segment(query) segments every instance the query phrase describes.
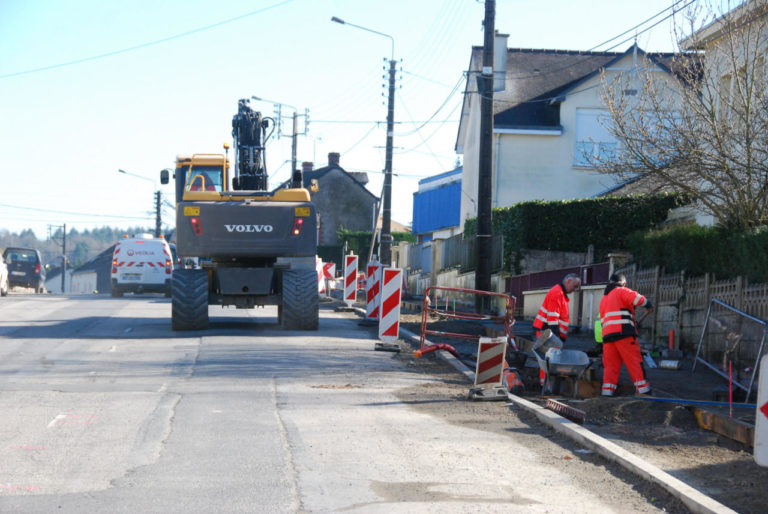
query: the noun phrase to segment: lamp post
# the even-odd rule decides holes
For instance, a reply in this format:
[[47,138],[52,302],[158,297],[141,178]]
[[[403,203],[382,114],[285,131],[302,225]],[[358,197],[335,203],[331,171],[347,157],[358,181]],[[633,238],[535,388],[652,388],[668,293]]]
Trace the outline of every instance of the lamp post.
[[155,237],[160,237],[161,233],[161,206],[162,202],[161,197],[161,192],[157,186],[156,181],[147,177],[129,172],[121,169],[117,169],[119,173],[125,174],[151,182],[155,191],[153,193],[156,214]]
[[382,265],[387,267],[391,265],[391,247],[392,243],[391,228],[391,200],[392,178],[393,135],[394,115],[394,103],[396,62],[394,58],[394,39],[390,35],[347,22],[335,16],[330,21],[364,30],[390,39],[391,43],[391,55],[389,62],[388,100],[387,117],[387,132],[385,158],[385,168],[383,194],[382,225],[380,243],[380,257]]

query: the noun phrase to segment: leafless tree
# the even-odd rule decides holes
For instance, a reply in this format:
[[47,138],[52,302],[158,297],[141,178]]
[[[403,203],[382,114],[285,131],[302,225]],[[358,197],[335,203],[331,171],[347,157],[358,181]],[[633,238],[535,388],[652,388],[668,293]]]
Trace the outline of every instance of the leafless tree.
[[[752,0],[735,7],[729,6],[719,13],[711,7],[689,11],[682,15],[676,30],[682,48],[675,57],[663,59],[648,54],[633,73],[623,73],[610,81],[605,73],[603,99],[611,116],[606,126],[618,141],[617,150],[592,157],[592,163],[598,171],[627,179],[640,177],[652,189],[674,190],[689,193],[703,212],[711,214],[721,226],[729,229],[744,230],[768,223],[768,68],[765,63],[768,46],[768,0]],[[657,72],[665,63],[672,75]]]

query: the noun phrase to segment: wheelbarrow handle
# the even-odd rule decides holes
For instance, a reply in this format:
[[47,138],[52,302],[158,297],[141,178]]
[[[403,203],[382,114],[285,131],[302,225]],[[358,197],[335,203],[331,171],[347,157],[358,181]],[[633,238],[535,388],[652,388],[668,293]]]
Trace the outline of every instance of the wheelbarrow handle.
[[642,322],[652,311],[651,309],[646,309],[646,310],[642,316],[636,321],[636,327],[640,328],[639,327]]

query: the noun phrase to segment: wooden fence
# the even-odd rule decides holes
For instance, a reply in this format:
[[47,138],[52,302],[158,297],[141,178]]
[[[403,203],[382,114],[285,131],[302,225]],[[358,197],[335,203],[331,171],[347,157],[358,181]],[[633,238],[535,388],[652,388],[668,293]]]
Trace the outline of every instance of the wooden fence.
[[[670,336],[670,331],[674,331],[675,346],[694,353],[702,337],[705,320],[712,298],[717,299],[749,315],[762,320],[768,320],[768,284],[762,283],[751,284],[743,277],[726,280],[717,280],[713,274],[688,278],[684,272],[665,275],[660,267],[640,269],[634,265],[615,270],[627,276],[627,285],[650,299],[657,308],[643,323],[641,337],[650,337],[657,346],[667,347]],[[736,368],[734,372],[743,377],[747,368],[753,367],[759,352],[763,334],[763,326],[727,309],[714,305],[710,314],[710,321],[702,343],[702,353],[704,358],[722,367],[727,367],[727,360],[731,360]],[[737,346],[732,348],[737,337]]]

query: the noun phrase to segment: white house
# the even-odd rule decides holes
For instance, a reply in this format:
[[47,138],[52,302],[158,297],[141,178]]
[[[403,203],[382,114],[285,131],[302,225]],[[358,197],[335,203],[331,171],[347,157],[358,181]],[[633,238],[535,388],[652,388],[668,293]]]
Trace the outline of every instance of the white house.
[[[585,159],[585,153],[614,152],[617,142],[605,127],[611,120],[602,98],[604,87],[620,74],[630,74],[634,80],[642,78],[638,70],[650,70],[655,76],[668,81],[671,88],[677,86],[670,67],[674,54],[647,54],[634,45],[623,52],[589,52],[537,49],[507,49],[506,90],[494,94],[493,113],[493,207],[503,207],[530,200],[562,200],[592,197],[617,185],[612,177],[597,173]],[[480,134],[480,99],[476,79],[482,67],[482,47],[473,47],[455,151],[464,156],[461,203],[461,228],[466,219],[476,216]],[[631,81],[623,94],[636,95],[643,89]]]

